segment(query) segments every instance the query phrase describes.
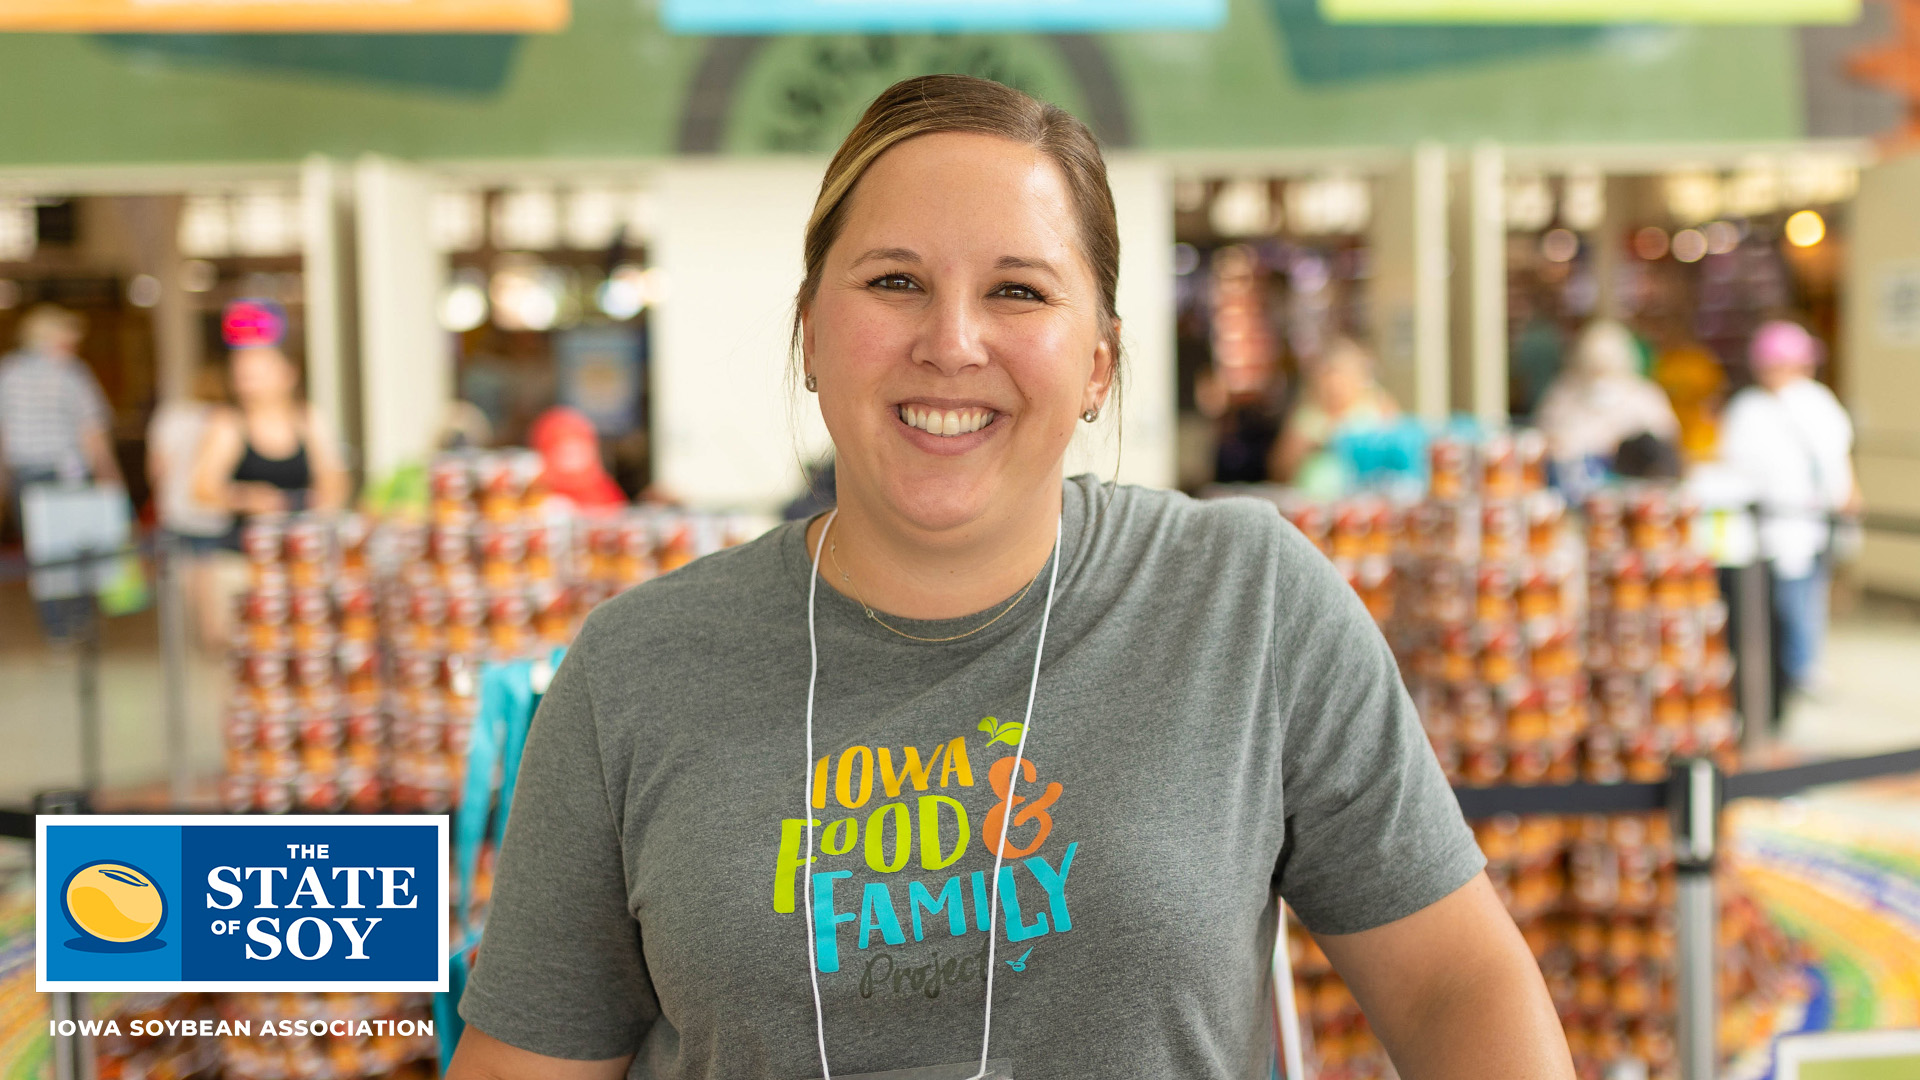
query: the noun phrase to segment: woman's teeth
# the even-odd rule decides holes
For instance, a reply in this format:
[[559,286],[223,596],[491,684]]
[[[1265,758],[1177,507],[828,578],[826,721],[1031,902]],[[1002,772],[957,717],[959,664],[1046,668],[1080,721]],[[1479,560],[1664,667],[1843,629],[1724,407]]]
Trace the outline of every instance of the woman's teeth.
[[997,414],[992,410],[980,408],[968,408],[953,410],[943,410],[911,405],[897,406],[898,417],[905,423],[934,435],[953,436],[971,433],[984,427],[995,419]]

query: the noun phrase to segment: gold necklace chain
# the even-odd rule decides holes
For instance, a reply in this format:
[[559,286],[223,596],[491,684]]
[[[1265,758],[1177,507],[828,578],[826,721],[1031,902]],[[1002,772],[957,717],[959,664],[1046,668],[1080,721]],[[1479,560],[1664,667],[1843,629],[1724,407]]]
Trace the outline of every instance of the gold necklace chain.
[[898,629],[885,622],[865,600],[858,586],[840,564],[837,557],[837,543],[829,543],[828,548],[829,555],[842,580],[852,587],[858,601],[869,619],[883,628],[901,637],[924,643],[946,643],[963,639],[983,631],[1001,619],[1021,602],[1037,581],[1038,573],[1001,611],[979,626],[956,635],[937,638],[920,637]]

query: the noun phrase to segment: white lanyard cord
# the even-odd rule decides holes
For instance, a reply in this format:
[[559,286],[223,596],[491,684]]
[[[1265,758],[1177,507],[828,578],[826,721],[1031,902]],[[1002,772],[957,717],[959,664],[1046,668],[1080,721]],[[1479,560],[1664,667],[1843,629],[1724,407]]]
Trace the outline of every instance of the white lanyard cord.
[[818,647],[815,626],[815,598],[819,577],[820,558],[831,526],[837,514],[837,507],[827,515],[813,557],[808,596],[808,624],[810,651],[810,673],[805,716],[806,742],[805,780],[806,798],[802,816],[806,824],[807,858],[802,865],[804,903],[802,914],[808,933],[808,964],[816,1022],[816,1030],[823,1080],[832,1080],[827,1060],[822,1001],[818,985],[817,946],[812,890],[814,839],[814,753],[813,718],[818,669]]
[[985,1080],[990,1042],[994,979],[997,966],[996,959],[998,900],[1000,877],[1009,827],[1014,816],[1015,792],[1019,783],[1025,748],[1030,732],[1039,674],[1060,560],[1062,525],[1057,521],[1055,546],[1046,601],[1043,611],[1026,709],[1020,739],[1009,776],[1008,789],[1000,834],[996,845],[990,906],[989,949],[980,1068],[969,1080]]
[[[808,596],[808,623],[811,665],[806,711],[806,803],[802,810],[806,828],[808,860],[802,866],[804,902],[802,914],[808,931],[808,963],[816,1022],[816,1033],[823,1080],[833,1080],[827,1058],[822,1002],[818,984],[816,923],[813,911],[811,865],[814,851],[813,784],[815,770],[813,719],[818,670],[818,646],[815,625],[815,607],[820,561],[828,534],[838,509],[829,512],[814,550]],[[1021,735],[1008,782],[1007,806],[996,848],[990,900],[989,945],[980,1068],[969,1080],[985,1080],[990,1044],[993,989],[996,961],[998,901],[1000,873],[1026,746],[1030,729],[1044,647],[1057,582],[1064,524],[1057,522],[1055,543]]]

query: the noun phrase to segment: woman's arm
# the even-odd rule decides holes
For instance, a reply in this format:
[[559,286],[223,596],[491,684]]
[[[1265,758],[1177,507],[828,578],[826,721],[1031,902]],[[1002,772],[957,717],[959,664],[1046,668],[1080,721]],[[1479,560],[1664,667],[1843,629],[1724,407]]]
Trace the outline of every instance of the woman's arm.
[[229,410],[219,409],[209,417],[193,460],[191,491],[195,500],[205,505],[230,508],[227,487],[242,452],[238,428],[235,418]]
[[176,465],[165,452],[162,436],[163,426],[157,423],[150,423],[147,432],[146,474],[150,488],[155,494],[156,499],[165,479]]
[[1572,1080],[1574,1071],[1566,1039],[1538,966],[1483,872],[1443,899],[1397,921],[1353,934],[1315,936],[1363,1008],[1369,1022],[1384,1043],[1400,1075],[1410,1080],[1478,1080],[1485,1077]]
[[331,429],[316,409],[309,407],[306,414],[307,444],[312,480],[310,506],[315,509],[330,510],[345,506],[348,499],[350,482],[338,444]]
[[1290,483],[1299,467],[1316,447],[1308,442],[1299,430],[1299,425],[1289,422],[1269,453],[1269,478],[1276,483]]
[[541,1055],[517,1048],[490,1036],[469,1023],[464,1029],[446,1074],[446,1080],[619,1080],[626,1075],[632,1056],[594,1061],[572,1060]]

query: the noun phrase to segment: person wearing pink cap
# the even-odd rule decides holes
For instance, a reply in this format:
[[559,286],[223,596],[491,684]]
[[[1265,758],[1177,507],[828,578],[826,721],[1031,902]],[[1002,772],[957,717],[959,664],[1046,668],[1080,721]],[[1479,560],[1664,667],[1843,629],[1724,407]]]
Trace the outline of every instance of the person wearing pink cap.
[[[234,406],[217,410],[209,419],[193,464],[191,493],[201,504],[236,514],[243,523],[247,516],[287,511],[340,509],[348,501],[350,482],[341,451],[324,419],[301,395],[301,368],[279,348],[286,329],[285,315],[271,301],[239,300],[230,304],[223,318],[223,335],[231,350],[228,371]],[[238,524],[227,542],[237,548]]]
[[1850,460],[1853,433],[1848,414],[1832,392],[1812,377],[1822,357],[1823,347],[1804,327],[1784,319],[1763,323],[1749,346],[1749,360],[1755,384],[1737,392],[1728,404],[1722,426],[1719,457],[1749,482],[1762,515],[1759,527],[1760,552],[1772,568],[1774,613],[1779,636],[1775,653],[1785,688],[1803,692],[1815,686],[1828,611],[1829,551],[1834,513],[1857,513],[1860,499]]

